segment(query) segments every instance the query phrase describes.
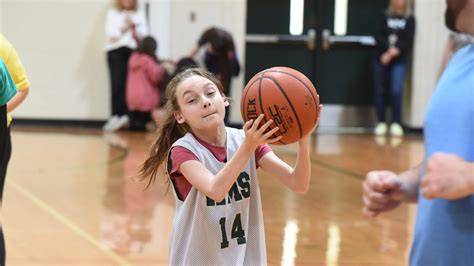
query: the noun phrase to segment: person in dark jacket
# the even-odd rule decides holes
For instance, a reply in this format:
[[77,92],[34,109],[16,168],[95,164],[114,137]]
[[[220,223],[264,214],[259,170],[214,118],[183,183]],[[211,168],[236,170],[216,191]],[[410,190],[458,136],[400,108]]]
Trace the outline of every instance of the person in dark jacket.
[[[204,57],[205,66],[208,71],[215,75],[222,84],[224,89],[224,93],[227,97],[231,97],[231,80],[232,76],[238,76],[240,72],[240,65],[236,53],[234,42],[231,34],[227,31],[221,28],[211,27],[203,32],[200,37],[197,44],[193,49],[189,55],[190,58],[194,57],[199,50],[206,45],[206,49]],[[224,120],[227,125],[228,119],[229,109],[226,113],[226,116]]]
[[[380,23],[380,28],[375,37],[376,41],[375,54],[373,62],[373,77],[375,96],[375,103],[378,122],[373,133],[377,135],[385,135],[389,129],[391,136],[402,136],[404,132],[401,123],[402,95],[408,59],[413,45],[415,26],[415,20],[411,10],[411,4],[409,0],[390,0],[389,8]],[[385,111],[386,107],[385,98],[385,84],[389,84],[390,91],[391,111],[392,116],[390,121],[386,121]],[[388,128],[387,122],[391,122],[390,128]]]

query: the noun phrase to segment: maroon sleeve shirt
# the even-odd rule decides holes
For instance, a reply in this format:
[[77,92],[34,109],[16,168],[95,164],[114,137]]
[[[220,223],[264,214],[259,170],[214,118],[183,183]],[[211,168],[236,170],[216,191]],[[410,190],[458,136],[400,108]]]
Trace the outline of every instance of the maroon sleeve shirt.
[[[175,188],[177,195],[180,200],[184,201],[192,187],[191,183],[179,172],[179,168],[181,164],[185,162],[191,160],[200,161],[190,150],[180,146],[175,146],[171,151],[169,160],[171,160],[171,166],[169,172],[170,176]],[[223,162],[227,162],[226,153],[226,147],[212,145],[205,142],[197,138],[196,138],[200,144],[201,144],[211,152],[218,161]],[[258,146],[255,152],[255,157],[257,164],[258,169],[258,161],[268,152],[272,151],[271,147],[267,144],[263,144]]]

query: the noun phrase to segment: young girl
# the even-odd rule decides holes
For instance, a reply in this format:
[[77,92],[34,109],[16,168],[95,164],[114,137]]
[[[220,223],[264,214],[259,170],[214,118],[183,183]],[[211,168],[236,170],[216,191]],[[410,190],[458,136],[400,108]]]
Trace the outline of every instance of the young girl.
[[[402,102],[405,77],[407,67],[407,63],[411,61],[410,56],[414,40],[415,26],[416,22],[412,13],[411,0],[391,0],[386,13],[379,22],[379,29],[375,35],[376,43],[372,65],[372,70],[374,89],[374,97],[377,116],[377,123],[373,133],[376,135],[384,135],[389,131],[390,135],[396,137],[401,137],[404,133],[401,123]],[[391,118],[386,117],[386,109],[387,105],[385,94],[387,89],[390,95]],[[390,85],[387,88],[386,84]]]
[[160,99],[158,82],[163,79],[165,72],[164,67],[160,64],[156,56],[157,42],[151,37],[145,37],[140,43],[138,48],[132,54],[128,63],[128,74],[126,90],[126,100],[130,116],[129,129],[143,131],[147,129],[147,125],[151,120],[151,112],[158,108]]
[[150,183],[155,179],[160,166],[167,160],[167,173],[169,174],[177,205],[170,242],[169,265],[211,264],[216,265],[232,264],[239,265],[245,264],[266,265],[266,250],[262,209],[256,169],[260,167],[267,173],[292,190],[302,193],[306,192],[309,187],[311,173],[309,147],[309,133],[299,143],[297,161],[294,168],[290,167],[273,153],[267,144],[278,141],[282,136],[272,137],[278,131],[278,127],[271,129],[272,120],[263,123],[263,115],[246,123],[241,131],[224,125],[225,107],[229,105],[228,99],[224,96],[222,84],[209,73],[197,68],[192,68],[184,71],[172,79],[167,88],[166,118],[160,126],[158,138],[153,145],[150,156],[141,168],[141,178],[148,178]]

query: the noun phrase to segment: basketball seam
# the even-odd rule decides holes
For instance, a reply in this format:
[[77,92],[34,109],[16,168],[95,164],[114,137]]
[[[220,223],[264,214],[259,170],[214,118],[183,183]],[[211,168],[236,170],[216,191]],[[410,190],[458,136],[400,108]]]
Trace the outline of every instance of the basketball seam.
[[[264,97],[261,97],[262,82],[265,77],[265,71],[259,79],[260,83],[259,81],[258,94],[258,96],[260,105],[260,109],[264,115],[264,119],[266,123],[267,121],[265,114],[265,108],[264,110],[263,105],[262,98]],[[282,144],[288,144],[280,140],[278,142]]]
[[[299,81],[299,82],[303,84],[303,85],[310,93],[312,97],[315,104],[316,104],[316,100],[314,95],[310,88],[300,79],[297,77],[289,73],[283,71],[273,70],[270,69],[265,72],[270,72],[286,74],[294,78]],[[317,121],[317,117],[316,115],[315,122]],[[316,111],[318,108],[318,106],[316,106]]]
[[291,108],[293,112],[297,122],[299,128],[300,134],[300,138],[304,137],[303,136],[303,133],[300,121],[297,113],[292,103],[285,92],[280,85],[276,80],[270,77],[263,76],[262,79],[267,78],[273,81],[275,84],[279,89],[284,96]]

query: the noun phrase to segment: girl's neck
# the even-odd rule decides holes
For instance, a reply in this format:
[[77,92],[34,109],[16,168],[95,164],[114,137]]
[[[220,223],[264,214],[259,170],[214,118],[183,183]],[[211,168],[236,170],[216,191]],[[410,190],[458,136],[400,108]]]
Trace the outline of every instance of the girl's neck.
[[193,130],[193,134],[198,138],[203,141],[209,144],[217,146],[225,146],[226,144],[227,133],[225,127],[224,123],[223,125],[218,128],[217,129],[212,131],[213,132],[205,131]]

